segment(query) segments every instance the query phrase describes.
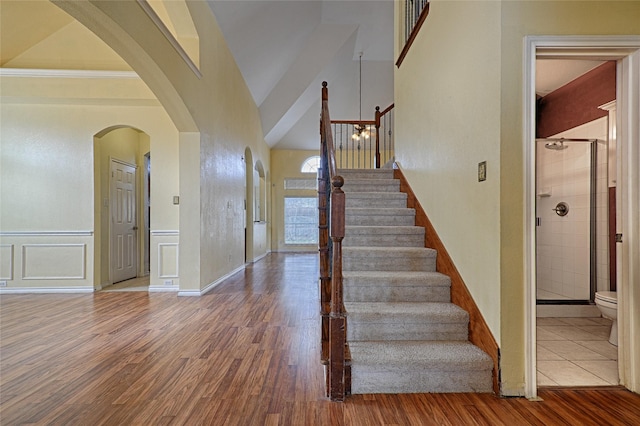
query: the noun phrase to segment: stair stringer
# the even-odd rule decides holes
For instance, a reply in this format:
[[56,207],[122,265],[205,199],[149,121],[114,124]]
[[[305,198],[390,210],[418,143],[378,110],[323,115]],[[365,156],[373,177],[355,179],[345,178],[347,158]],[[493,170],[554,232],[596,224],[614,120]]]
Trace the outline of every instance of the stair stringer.
[[451,277],[451,302],[468,312],[469,316],[469,334],[468,338],[470,342],[484,351],[493,361],[493,390],[495,394],[500,395],[499,368],[500,354],[499,347],[489,328],[458,270],[417,198],[402,171],[394,163],[394,178],[400,180],[400,192],[407,194],[407,207],[415,210],[415,225],[425,228],[425,242],[424,247],[436,250],[438,254],[436,261],[436,271]]

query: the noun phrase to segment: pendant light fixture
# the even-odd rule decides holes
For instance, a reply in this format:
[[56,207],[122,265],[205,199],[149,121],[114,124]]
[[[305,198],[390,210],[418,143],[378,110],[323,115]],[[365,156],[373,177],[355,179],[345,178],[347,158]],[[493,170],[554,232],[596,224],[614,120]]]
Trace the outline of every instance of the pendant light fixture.
[[359,59],[359,122],[354,125],[354,132],[351,139],[358,140],[362,138],[367,139],[371,136],[366,125],[362,124],[362,60],[363,52],[360,52]]

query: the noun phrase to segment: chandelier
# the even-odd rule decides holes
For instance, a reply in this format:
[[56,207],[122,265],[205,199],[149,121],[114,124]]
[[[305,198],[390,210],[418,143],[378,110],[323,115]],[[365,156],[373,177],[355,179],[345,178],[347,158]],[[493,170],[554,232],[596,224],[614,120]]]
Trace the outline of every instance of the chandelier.
[[370,135],[369,127],[363,124],[362,123],[362,58],[363,52],[360,52],[359,59],[359,123],[354,125],[354,132],[352,135],[352,140],[369,139]]

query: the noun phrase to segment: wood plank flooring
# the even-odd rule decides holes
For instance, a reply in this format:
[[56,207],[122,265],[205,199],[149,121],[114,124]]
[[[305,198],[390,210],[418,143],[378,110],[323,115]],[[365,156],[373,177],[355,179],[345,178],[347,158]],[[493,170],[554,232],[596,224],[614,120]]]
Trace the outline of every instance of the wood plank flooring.
[[0,425],[441,425],[640,425],[640,396],[619,388],[591,389],[547,389],[540,392],[543,402],[531,402],[521,398],[501,398],[488,394],[357,395],[340,404],[325,399],[323,368],[319,362],[318,262],[316,254],[272,254],[229,279],[202,297],[180,297],[168,293],[100,292],[90,295],[1,295],[0,300]]

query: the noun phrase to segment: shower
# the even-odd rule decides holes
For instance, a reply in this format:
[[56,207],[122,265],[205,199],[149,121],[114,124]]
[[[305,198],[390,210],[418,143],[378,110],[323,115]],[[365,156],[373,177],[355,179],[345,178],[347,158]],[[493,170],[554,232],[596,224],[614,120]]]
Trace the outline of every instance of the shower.
[[545,142],[545,148],[552,150],[563,150],[569,147],[565,145],[564,144],[564,140],[560,139],[562,140],[557,140]]
[[536,240],[537,262],[537,296],[538,304],[593,304],[598,285],[598,220],[603,219],[598,217],[604,206],[598,206],[599,196],[599,168],[598,155],[606,156],[606,142],[596,139],[556,138],[536,139],[536,148]]

